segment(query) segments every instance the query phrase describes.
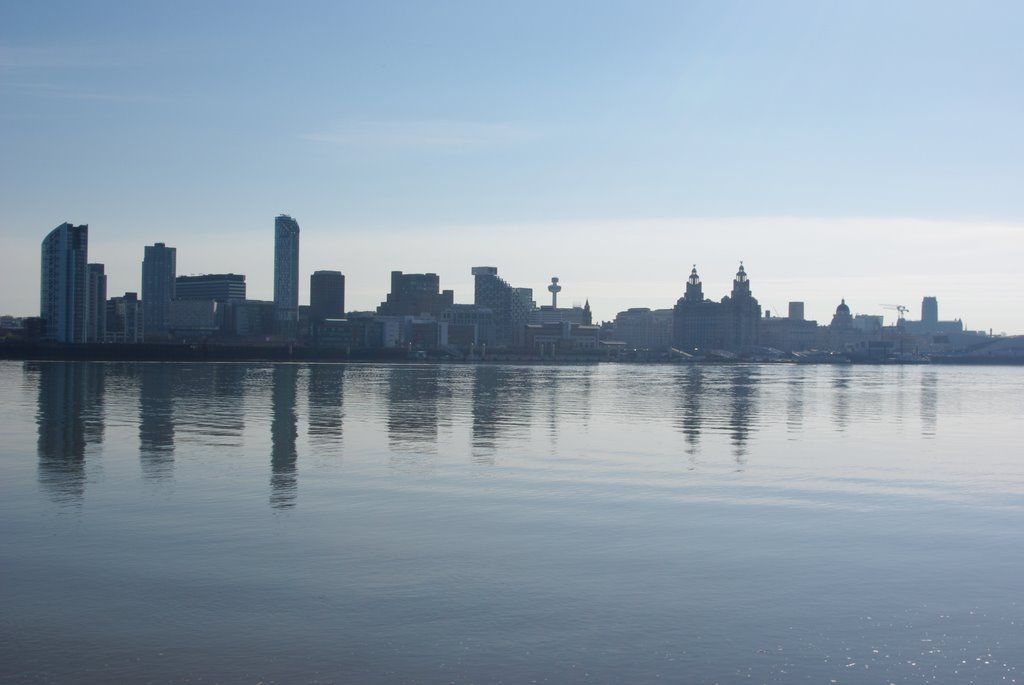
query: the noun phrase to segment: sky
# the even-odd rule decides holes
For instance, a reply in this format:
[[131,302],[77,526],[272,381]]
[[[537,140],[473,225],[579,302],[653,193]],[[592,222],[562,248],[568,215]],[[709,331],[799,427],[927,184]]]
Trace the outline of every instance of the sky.
[[40,241],[62,221],[90,225],[89,260],[106,264],[109,295],[139,290],[144,245],[160,241],[177,248],[178,273],[244,272],[253,299],[272,299],[274,216],[289,213],[301,224],[300,302],[308,302],[308,274],[323,268],[345,272],[348,310],[370,310],[386,298],[391,270],[437,273],[458,302],[473,302],[471,266],[488,265],[516,287],[533,287],[538,304],[547,303],[550,277],[561,278],[560,304],[590,302],[597,321],[630,307],[671,308],[695,263],[710,299],[725,296],[741,260],[762,307],[784,316],[789,300],[805,301],[807,316],[826,324],[842,298],[855,312],[895,318],[898,304],[918,319],[923,295],[937,296],[941,319],[961,318],[969,329],[1024,334],[1024,309],[1019,301],[1024,215],[1024,3],[927,1],[559,2],[18,2],[7,0],[0,11],[0,313],[38,315]]

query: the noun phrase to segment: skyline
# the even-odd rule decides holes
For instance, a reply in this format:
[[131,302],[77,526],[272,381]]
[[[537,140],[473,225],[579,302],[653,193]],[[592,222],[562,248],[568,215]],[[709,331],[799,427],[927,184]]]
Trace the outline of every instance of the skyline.
[[[846,299],[855,314],[882,314],[887,324],[893,324],[898,316],[889,304],[906,305],[909,319],[917,318],[922,297],[937,296],[942,319],[964,319],[965,328],[1011,334],[1019,332],[973,322],[978,313],[958,311],[954,307],[988,299],[998,306],[1003,300],[987,296],[1001,280],[1010,288],[1014,273],[985,272],[968,275],[923,274],[903,280],[905,297],[872,302],[869,295],[887,295],[880,287],[886,268],[897,268],[906,260],[917,266],[935,256],[915,246],[917,232],[928,231],[933,241],[948,247],[959,240],[962,244],[947,252],[934,266],[952,269],[969,254],[972,240],[963,238],[958,227],[938,222],[900,221],[871,226],[844,219],[830,223],[857,232],[848,240],[887,245],[863,273],[856,274],[857,264],[835,269],[835,260],[827,257],[816,263],[813,275],[800,278],[762,274],[772,263],[751,267],[748,260],[719,259],[685,264],[685,276],[695,264],[699,270],[707,299],[717,301],[728,294],[738,262],[746,262],[755,294],[772,316],[785,316],[789,301],[804,301],[808,318],[827,324],[840,300]],[[597,320],[612,320],[618,312],[634,307],[671,308],[685,290],[685,277],[678,283],[662,278],[635,281],[599,279],[614,263],[625,263],[628,273],[642,273],[644,262],[662,264],[662,271],[676,269],[673,251],[613,254],[626,238],[643,231],[654,245],[663,240],[685,243],[690,234],[703,230],[705,243],[718,243],[723,232],[737,231],[754,251],[766,252],[781,224],[797,235],[814,231],[824,220],[793,219],[727,220],[653,220],[628,224],[581,222],[568,233],[553,232],[554,225],[505,227],[503,239],[491,241],[489,254],[499,256],[520,247],[523,231],[532,228],[531,245],[552,245],[551,239],[558,239],[556,253],[571,253],[582,231],[598,232],[603,261],[587,265],[582,273],[592,280],[570,281],[566,290],[566,277],[557,275],[563,285],[562,306],[582,305],[589,298]],[[385,240],[362,252],[376,254],[370,261],[355,259],[355,273],[370,277],[354,284],[351,273],[345,271],[347,311],[374,311],[389,291],[391,270],[413,273],[439,273],[442,287],[455,290],[455,303],[473,303],[473,283],[469,263],[462,269],[456,262],[473,251],[457,237],[465,230],[457,227],[442,234],[402,236],[422,255],[417,262],[425,266],[414,271],[386,266],[394,247]],[[226,242],[235,243],[233,267],[178,272],[178,276],[211,273],[245,274],[249,299],[273,301],[273,257],[275,233],[265,229],[262,241],[234,236]],[[141,258],[132,275],[119,274],[97,252],[102,244],[90,226],[90,263],[105,264],[110,297],[122,292],[141,292]],[[496,261],[500,276],[518,286],[533,288],[536,305],[549,304],[550,275],[522,282],[509,272],[542,273],[542,267],[509,270]],[[344,247],[333,241],[305,234],[300,242],[300,264],[309,250],[318,264],[328,265],[332,257],[324,255],[324,246]],[[816,249],[812,240],[797,240],[771,259],[787,266],[810,256]],[[176,245],[167,244],[181,256],[179,263],[213,265],[213,258],[196,243],[193,259]],[[309,304],[309,276],[317,270],[340,270],[323,268],[301,268],[299,282],[299,303]],[[973,227],[993,239],[1013,235],[1012,226],[986,225]],[[840,294],[832,301],[829,294],[800,289],[808,284],[827,285]],[[270,264],[243,262],[244,256],[263,252],[270,252]],[[434,260],[457,272],[452,278],[429,264]],[[727,250],[697,243],[697,248],[722,256]],[[120,245],[123,254],[145,246],[129,246],[126,241]],[[121,260],[132,273],[132,257],[126,256]],[[914,233],[894,234],[900,227],[916,229]],[[1003,256],[1010,267],[1015,257],[1011,251]],[[601,299],[577,292],[602,292]],[[135,280],[135,287],[122,288],[118,285]],[[610,311],[614,302],[630,303]],[[673,230],[682,223],[690,230]],[[40,248],[32,247],[36,260]]]
[[109,294],[140,290],[142,246],[159,242],[178,248],[179,273],[245,272],[251,297],[272,300],[273,255],[268,218],[287,212],[302,224],[300,301],[307,304],[309,275],[318,269],[344,272],[349,310],[372,309],[384,298],[391,270],[438,273],[459,302],[472,302],[472,265],[493,264],[509,282],[543,291],[553,275],[562,278],[564,304],[590,300],[598,321],[629,307],[671,308],[696,262],[711,300],[725,295],[738,261],[746,263],[757,298],[775,313],[793,299],[807,302],[807,316],[825,322],[843,297],[855,312],[892,315],[881,303],[904,304],[916,313],[923,295],[938,296],[941,318],[961,317],[968,328],[1024,333],[1024,312],[1015,298],[1021,271],[1014,258],[1024,243],[1024,137],[1018,123],[1024,113],[1024,49],[1017,44],[1024,8],[1010,2],[822,5],[807,2],[765,3],[539,4],[422,6],[388,2],[366,7],[313,3],[290,9],[270,4],[152,7],[113,2],[97,6],[13,4],[0,8],[0,230],[4,243],[0,313],[37,315],[39,264],[40,238],[62,221],[90,225],[90,260],[106,264]]

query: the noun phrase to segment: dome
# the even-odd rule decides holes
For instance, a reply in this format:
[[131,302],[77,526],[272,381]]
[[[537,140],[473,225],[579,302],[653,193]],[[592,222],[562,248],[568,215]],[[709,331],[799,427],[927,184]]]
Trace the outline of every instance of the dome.
[[840,305],[836,309],[836,315],[850,315],[850,311],[849,307],[845,303],[845,299],[843,298]]

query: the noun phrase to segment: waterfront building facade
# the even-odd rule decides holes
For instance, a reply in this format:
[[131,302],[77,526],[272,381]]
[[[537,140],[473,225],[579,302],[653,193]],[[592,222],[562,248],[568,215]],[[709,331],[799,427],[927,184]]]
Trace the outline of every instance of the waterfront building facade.
[[611,336],[613,340],[624,342],[628,348],[638,350],[666,350],[672,345],[673,317],[673,309],[652,310],[648,308],[632,308],[617,314],[614,323],[614,331]]
[[688,279],[684,296],[677,301],[673,317],[673,347],[688,353],[718,350],[736,352],[758,345],[761,314],[761,308],[756,299],[752,296],[749,279],[741,262],[734,279],[731,294],[716,302],[704,299],[701,281],[694,266]]
[[65,343],[82,343],[87,340],[88,288],[87,254],[88,246],[88,226],[64,223],[51,231],[42,241],[41,252],[41,287],[40,316],[43,320],[44,338]]
[[493,346],[495,341],[495,323],[493,311],[489,308],[470,304],[455,304],[443,310],[441,319],[448,324],[448,339],[450,344],[463,348],[484,345]]

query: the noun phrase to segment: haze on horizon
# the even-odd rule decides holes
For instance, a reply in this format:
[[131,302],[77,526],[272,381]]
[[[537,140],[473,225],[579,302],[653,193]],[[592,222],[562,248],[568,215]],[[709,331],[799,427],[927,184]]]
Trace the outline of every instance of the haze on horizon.
[[472,302],[471,265],[493,265],[513,285],[532,287],[540,304],[551,275],[562,278],[562,303],[589,300],[599,321],[631,306],[671,307],[695,262],[711,299],[722,297],[742,259],[761,305],[783,315],[789,299],[807,302],[807,316],[825,324],[844,296],[854,312],[886,314],[880,303],[903,303],[917,319],[922,295],[938,296],[941,319],[962,318],[967,328],[1024,333],[1024,312],[1017,301],[1024,230],[1023,6],[1016,2],[913,3],[715,2],[587,3],[305,3],[295,8],[273,3],[8,3],[0,8],[0,233],[4,242],[0,313],[38,314],[39,241],[63,220],[90,225],[90,260],[106,263],[110,295],[138,289],[143,246],[161,241],[178,248],[178,273],[245,272],[251,298],[271,299],[274,215],[288,212],[301,224],[302,302],[312,270],[337,269],[346,273],[348,309],[372,309],[386,296],[390,271],[436,272],[461,302]]

